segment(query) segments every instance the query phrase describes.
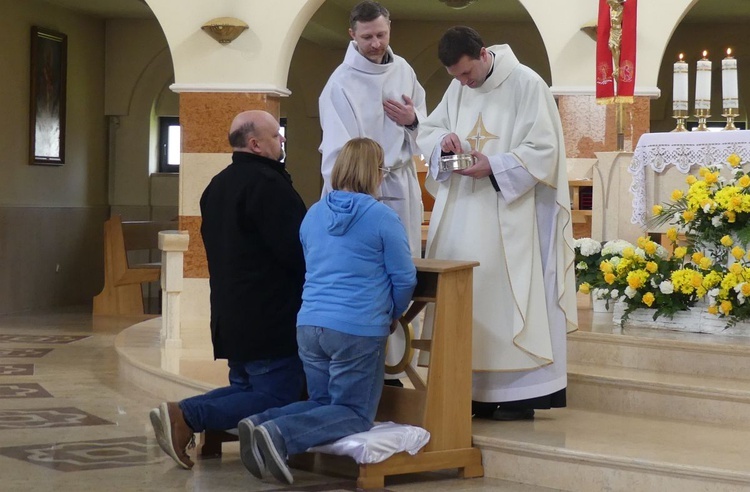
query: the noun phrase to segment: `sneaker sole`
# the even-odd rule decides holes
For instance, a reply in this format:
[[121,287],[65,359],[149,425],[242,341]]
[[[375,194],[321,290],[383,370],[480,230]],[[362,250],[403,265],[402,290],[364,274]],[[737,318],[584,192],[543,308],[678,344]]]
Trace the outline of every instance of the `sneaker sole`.
[[293,484],[293,477],[284,459],[279,454],[267,430],[264,427],[260,426],[255,429],[256,434],[255,439],[260,450],[263,456],[267,458],[266,466],[273,476],[282,483]]
[[253,436],[253,432],[255,428],[251,421],[241,420],[238,425],[238,430],[240,446],[240,453],[241,461],[244,466],[255,478],[260,479],[264,478],[265,470],[264,462]]
[[154,431],[157,442],[160,447],[166,454],[170,454],[169,447],[167,444],[166,438],[162,424],[160,414],[160,408],[153,408],[149,413],[149,418]]
[[180,466],[185,469],[190,469],[191,467],[180,459],[178,454],[174,448],[172,441],[172,432],[167,403],[162,403],[159,408],[160,412],[160,420],[162,428],[164,432],[165,440],[165,446],[164,451]]

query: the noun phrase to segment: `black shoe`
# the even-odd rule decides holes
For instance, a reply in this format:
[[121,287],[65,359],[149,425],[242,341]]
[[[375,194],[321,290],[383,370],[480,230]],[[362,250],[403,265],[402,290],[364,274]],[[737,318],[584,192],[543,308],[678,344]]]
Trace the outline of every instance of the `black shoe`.
[[498,421],[534,420],[535,411],[532,409],[506,409],[498,408],[493,412],[492,419]]
[[385,379],[384,381],[384,385],[387,386],[398,387],[403,388],[404,386],[400,379]]

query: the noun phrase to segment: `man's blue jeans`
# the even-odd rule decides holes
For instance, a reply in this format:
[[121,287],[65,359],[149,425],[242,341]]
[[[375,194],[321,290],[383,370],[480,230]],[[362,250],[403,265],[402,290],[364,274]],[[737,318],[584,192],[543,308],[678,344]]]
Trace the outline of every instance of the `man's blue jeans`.
[[[328,443],[345,436],[369,430],[373,424],[383,387],[386,337],[368,337],[352,335],[325,328],[312,326],[298,326],[297,341],[307,380],[309,400],[293,403],[282,408],[274,408],[253,416],[251,420],[256,425],[271,421],[281,433],[288,454],[301,453],[313,446]],[[273,425],[267,425],[270,432],[276,432]]]
[[204,394],[182,400],[179,404],[186,422],[196,432],[201,432],[206,429],[223,430],[236,428],[241,419],[274,407],[279,407],[300,400],[304,383],[304,375],[300,359],[296,355],[286,358],[258,360],[247,362],[229,361],[229,386],[216,389]]

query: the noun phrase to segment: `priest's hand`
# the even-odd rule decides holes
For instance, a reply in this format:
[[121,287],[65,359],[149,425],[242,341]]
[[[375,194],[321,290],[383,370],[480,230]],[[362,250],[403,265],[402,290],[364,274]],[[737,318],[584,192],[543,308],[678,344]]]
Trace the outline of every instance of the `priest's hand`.
[[387,99],[383,104],[384,110],[389,119],[402,126],[407,126],[412,125],[417,122],[413,101],[406,95],[402,95],[404,103],[403,104],[393,99]]
[[445,136],[441,142],[441,151],[445,153],[451,153],[458,154],[463,153],[461,142],[460,138],[454,133],[450,133]]
[[456,173],[476,179],[481,179],[487,177],[493,173],[487,156],[477,151],[471,151],[471,155],[474,157],[475,163],[467,169],[454,171]]

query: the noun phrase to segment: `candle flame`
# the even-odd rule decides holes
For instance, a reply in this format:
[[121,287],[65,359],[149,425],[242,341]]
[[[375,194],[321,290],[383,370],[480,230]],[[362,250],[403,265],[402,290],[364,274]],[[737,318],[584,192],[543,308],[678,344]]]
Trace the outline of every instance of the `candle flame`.
[[683,53],[679,53],[678,57],[680,62],[683,61],[684,55]]
[[732,49],[731,48],[727,48],[727,56],[731,56],[732,52]]
[[707,50],[704,50],[702,53],[703,58],[706,58],[708,53]]

